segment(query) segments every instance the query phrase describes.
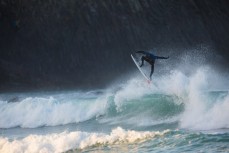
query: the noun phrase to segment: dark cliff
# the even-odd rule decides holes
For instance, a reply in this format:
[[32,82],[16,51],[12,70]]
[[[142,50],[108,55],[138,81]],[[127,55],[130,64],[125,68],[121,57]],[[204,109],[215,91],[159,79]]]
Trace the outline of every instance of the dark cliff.
[[50,88],[73,87],[77,88],[90,87],[102,87],[114,79],[134,69],[133,63],[130,59],[129,54],[134,51],[139,49],[144,50],[155,49],[162,55],[173,54],[172,50],[185,48],[186,49],[206,45],[214,49],[224,58],[222,63],[226,64],[229,57],[228,49],[229,47],[229,1],[225,0],[135,0],[67,0],[0,0],[0,87],[2,90],[10,88],[14,89],[21,88]]

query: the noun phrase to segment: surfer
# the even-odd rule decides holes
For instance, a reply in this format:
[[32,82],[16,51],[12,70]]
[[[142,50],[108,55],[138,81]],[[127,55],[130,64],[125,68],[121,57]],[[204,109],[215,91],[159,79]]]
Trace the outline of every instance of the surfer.
[[144,51],[138,51],[135,53],[141,53],[145,55],[141,57],[141,60],[142,62],[140,66],[141,68],[144,64],[144,61],[147,61],[151,66],[150,81],[152,76],[152,75],[154,71],[154,64],[156,59],[168,59],[169,57],[170,56],[166,57],[155,56],[154,54]]

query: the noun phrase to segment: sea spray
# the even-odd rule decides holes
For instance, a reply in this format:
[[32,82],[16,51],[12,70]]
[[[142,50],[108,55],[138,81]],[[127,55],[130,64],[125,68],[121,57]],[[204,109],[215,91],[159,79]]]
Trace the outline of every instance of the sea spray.
[[228,109],[227,109],[229,105],[228,96],[224,95],[223,99],[220,95],[221,93],[219,92],[217,97],[214,102],[211,102],[212,99],[209,99],[209,93],[208,95],[206,91],[208,91],[210,82],[208,80],[208,76],[213,73],[207,68],[200,68],[191,78],[190,76],[190,81],[188,95],[188,100],[185,105],[185,110],[182,115],[180,125],[182,128],[186,128],[198,130],[207,130],[221,128],[228,128],[228,121],[227,117],[229,117],[229,113]]

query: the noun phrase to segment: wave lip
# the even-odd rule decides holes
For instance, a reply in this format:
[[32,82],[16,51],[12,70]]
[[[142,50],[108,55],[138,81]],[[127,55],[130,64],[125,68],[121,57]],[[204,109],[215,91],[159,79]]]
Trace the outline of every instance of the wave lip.
[[14,153],[19,152],[62,152],[74,149],[84,149],[88,147],[95,147],[99,145],[112,145],[129,144],[137,142],[142,142],[153,138],[157,136],[162,136],[169,132],[169,130],[167,130],[160,132],[159,131],[155,132],[143,131],[145,132],[130,130],[125,130],[120,127],[116,127],[118,128],[113,129],[110,134],[100,133],[90,133],[78,131],[74,132],[64,132],[59,134],[39,135],[31,135],[23,139],[10,141],[9,139],[5,138],[0,138],[0,152]]

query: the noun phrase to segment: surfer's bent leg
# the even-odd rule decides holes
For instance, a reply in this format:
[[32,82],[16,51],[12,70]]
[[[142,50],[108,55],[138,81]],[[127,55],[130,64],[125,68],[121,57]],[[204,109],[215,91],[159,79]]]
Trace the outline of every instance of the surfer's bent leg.
[[140,66],[141,68],[144,64],[145,56],[142,56],[141,60],[142,62]]
[[151,67],[150,80],[151,80],[152,75],[154,71],[154,64],[152,64]]

